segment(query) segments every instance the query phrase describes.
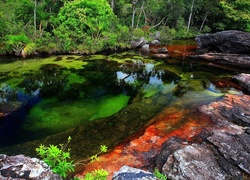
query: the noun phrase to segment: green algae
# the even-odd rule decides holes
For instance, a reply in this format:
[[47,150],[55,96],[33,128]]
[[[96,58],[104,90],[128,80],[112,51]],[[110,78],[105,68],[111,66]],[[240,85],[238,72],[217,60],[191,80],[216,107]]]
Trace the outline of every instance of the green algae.
[[[52,57],[47,58],[27,59],[14,61],[14,62],[6,64],[1,64],[0,69],[0,73],[5,73],[5,77],[6,76],[12,77],[3,81],[2,79],[1,83],[9,84],[12,88],[18,85],[23,79],[23,77],[33,75],[33,73],[40,71],[41,67],[42,67],[49,64],[53,64],[64,69],[82,69],[84,65],[88,64],[87,63],[80,60],[76,60],[75,58],[79,57],[77,56],[60,56],[60,58],[59,58],[55,56],[50,56]],[[56,60],[56,59],[60,59],[61,60]]]
[[[83,143],[90,144],[94,141],[99,145],[98,139],[104,139],[105,142],[109,143],[111,138],[116,137],[121,140],[124,137],[118,135],[125,127],[138,130],[151,117],[167,106],[171,106],[174,102],[184,108],[189,108],[195,104],[203,105],[220,98],[227,92],[232,93],[240,93],[232,89],[221,89],[216,87],[209,89],[210,82],[211,78],[231,75],[214,73],[213,70],[206,72],[196,67],[191,67],[190,62],[170,62],[159,60],[151,59],[145,56],[141,56],[132,52],[125,52],[127,53],[116,54],[108,56],[104,55],[84,56],[55,56],[43,59],[39,59],[16,61],[10,64],[4,64],[0,66],[0,75],[5,76],[0,78],[0,82],[7,82],[12,86],[17,86],[24,79],[35,79],[36,74],[49,71],[48,80],[53,80],[56,72],[58,80],[57,83],[63,86],[51,97],[43,96],[41,101],[30,109],[20,132],[20,138],[26,140],[44,138],[59,133],[70,132],[70,135],[79,132],[79,128],[86,132],[81,137],[84,141],[79,136],[74,145],[79,149],[79,142]],[[122,72],[125,76],[118,80],[117,72]],[[105,134],[105,137],[98,132],[102,130]],[[29,82],[35,86],[36,80]],[[108,134],[112,128],[112,137]],[[147,69],[149,64],[155,65]],[[70,93],[77,94],[73,97]],[[122,129],[114,129],[119,126]],[[144,122],[140,121],[142,119],[146,120]]]
[[112,97],[107,97],[101,100],[97,106],[97,113],[90,118],[90,120],[93,120],[101,118],[110,116],[118,112],[119,111],[128,104],[129,98],[129,96],[126,96],[121,94],[121,95],[116,96]]
[[62,132],[68,129],[80,126],[89,122],[93,120],[110,116],[116,113],[128,104],[129,97],[124,95],[118,95],[116,96],[107,96],[100,99],[86,99],[82,98],[76,101],[72,102],[68,102],[58,103],[58,100],[55,98],[48,98],[42,101],[31,109],[26,121],[23,127],[22,127],[24,131],[28,131],[35,134],[52,134]]

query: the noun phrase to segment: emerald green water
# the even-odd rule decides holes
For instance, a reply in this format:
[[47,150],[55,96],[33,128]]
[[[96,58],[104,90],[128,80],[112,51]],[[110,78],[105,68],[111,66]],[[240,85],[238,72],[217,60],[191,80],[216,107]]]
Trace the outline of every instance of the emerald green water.
[[[243,94],[242,89],[237,88],[232,79],[233,75],[244,71],[242,70],[224,66],[223,67],[211,66],[208,62],[193,60],[180,56],[164,59],[156,59],[141,55],[135,52],[129,51],[108,55],[76,56],[53,56],[45,58],[25,59],[15,59],[1,58],[0,63],[0,107],[7,104],[11,106],[13,102],[21,102],[23,106],[10,116],[0,117],[0,144],[4,152],[13,154],[22,152],[27,154],[31,153],[40,142],[57,143],[63,142],[69,135],[73,136],[72,151],[78,153],[78,156],[83,157],[82,153],[89,153],[101,144],[112,146],[139,129],[164,108],[171,106],[177,107],[177,111],[181,108],[191,109],[199,105],[208,103],[221,98],[226,93]],[[173,46],[172,54],[178,50]],[[80,148],[87,145],[90,149]],[[221,87],[217,84],[226,84]],[[21,146],[24,142],[26,148]]]

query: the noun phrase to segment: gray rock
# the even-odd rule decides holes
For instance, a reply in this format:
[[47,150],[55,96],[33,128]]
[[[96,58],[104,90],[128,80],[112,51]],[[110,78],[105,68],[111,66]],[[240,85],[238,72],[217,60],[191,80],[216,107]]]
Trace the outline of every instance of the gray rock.
[[227,175],[218,164],[215,156],[214,155],[213,151],[209,149],[207,145],[203,144],[201,145],[195,144],[191,144],[193,145],[187,145],[183,148],[180,149],[176,151],[171,155],[168,158],[162,169],[163,173],[168,175],[167,176],[171,179],[180,180],[192,179],[193,180],[199,180],[204,179],[202,180],[214,179],[221,180],[226,179]]
[[113,177],[112,180],[157,180],[157,178],[151,173],[140,169],[134,168],[127,166],[123,166],[119,171],[115,172]]
[[148,44],[153,45],[160,45],[162,43],[158,40],[156,39],[154,40],[153,40]]
[[168,53],[168,49],[165,47],[160,48],[158,49],[158,53]]
[[36,158],[30,158],[23,155],[11,156],[0,154],[0,163],[1,161],[0,168],[0,179],[3,180],[27,180],[25,179],[34,180],[61,180],[62,178],[58,175],[52,172],[50,168],[47,164],[40,160]]
[[249,167],[250,161],[250,146],[249,148],[250,140],[250,135],[245,133],[241,135],[232,135],[225,132],[217,132],[212,135],[212,136],[207,139],[216,146],[220,152],[225,158],[229,160],[233,160],[235,164],[237,164],[241,169],[250,174],[250,165]]
[[223,99],[217,102],[210,103],[209,105],[203,105],[198,109],[203,113],[209,115],[214,123],[214,126],[209,127],[205,128],[212,134],[206,139],[211,142],[225,158],[234,165],[237,166],[250,175],[250,166],[249,168],[250,160],[250,146],[249,148],[250,140],[250,136],[247,130],[249,129],[250,125],[250,115],[249,111],[250,107],[250,96],[246,95],[231,95],[227,94],[229,95],[225,95]]
[[[242,73],[241,74],[234,76],[234,79],[241,85],[247,89],[250,94],[250,74],[246,74]],[[250,57],[248,58],[250,59]],[[248,61],[250,62],[250,60]]]
[[244,68],[250,68],[250,57],[249,55],[241,54],[237,54],[219,53],[203,53],[205,54],[200,54],[190,55],[191,58],[197,59],[201,59],[215,62],[221,64],[227,64],[236,66]]
[[145,46],[144,44],[140,50],[141,52],[146,54],[149,53],[150,49],[149,48],[149,44],[145,44]]
[[199,35],[194,39],[197,41],[198,45],[198,51],[203,53],[210,52],[224,53],[241,54],[249,54],[250,52],[250,33],[234,30],[227,30],[229,31],[216,32],[218,33],[210,34],[203,34]]
[[133,49],[137,48],[141,48],[143,45],[147,44],[147,41],[143,38],[145,37],[140,37],[142,38],[132,40],[131,43],[131,48],[135,48]]

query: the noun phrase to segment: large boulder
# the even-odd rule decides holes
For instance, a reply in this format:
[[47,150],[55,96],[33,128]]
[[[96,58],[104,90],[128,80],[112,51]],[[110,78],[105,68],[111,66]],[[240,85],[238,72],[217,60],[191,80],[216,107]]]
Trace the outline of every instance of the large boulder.
[[207,127],[206,130],[211,134],[206,139],[213,144],[216,148],[223,156],[227,161],[236,166],[250,175],[250,166],[249,168],[250,160],[250,150],[249,146],[250,142],[250,136],[249,132],[250,124],[250,118],[249,114],[250,104],[250,96],[246,95],[232,95],[228,94],[220,101],[212,103],[208,105],[204,105],[199,108],[200,111],[205,114],[211,116],[214,126]]
[[197,140],[200,139],[194,143],[177,137],[171,138],[162,145],[162,149],[158,156],[155,159],[156,167],[159,169],[171,179],[180,179],[178,180],[191,179],[195,180],[204,179],[243,179],[244,174],[249,179],[250,171],[249,165],[250,161],[250,151],[249,147],[250,139],[250,119],[249,112],[250,96],[246,95],[234,95],[226,94],[222,100],[205,105],[199,106],[199,111],[206,116],[210,116],[213,123],[203,129],[201,133],[197,136]]
[[23,155],[12,156],[8,156],[3,154],[0,154],[0,163],[1,161],[0,168],[0,179],[3,180],[14,180],[21,179],[26,180],[24,179],[35,180],[46,180],[44,179],[53,180],[62,180],[62,178],[58,175],[52,172],[50,168],[47,164],[40,160],[36,158],[33,158],[27,157]]
[[197,54],[191,55],[190,57],[197,59],[201,59],[206,60],[213,61],[220,64],[227,64],[237,66],[243,68],[250,68],[250,33],[234,30],[227,30],[229,31],[216,32],[218,33],[210,34],[204,34],[198,35],[195,39],[197,42],[198,47],[197,48]]
[[210,34],[203,34],[199,35],[194,39],[197,41],[198,45],[198,52],[206,53],[209,52],[225,53],[238,54],[249,54],[250,52],[250,33],[234,30],[227,30],[229,31],[216,32],[218,33]]

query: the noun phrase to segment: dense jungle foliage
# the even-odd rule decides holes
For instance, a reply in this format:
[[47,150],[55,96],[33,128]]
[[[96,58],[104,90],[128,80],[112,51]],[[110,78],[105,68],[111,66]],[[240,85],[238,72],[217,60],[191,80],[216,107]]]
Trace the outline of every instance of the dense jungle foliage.
[[37,53],[93,53],[105,50],[113,50],[129,47],[129,43],[132,38],[138,38],[143,36],[149,40],[157,37],[163,42],[173,39],[193,38],[200,33],[221,31],[222,30],[235,29],[250,32],[250,0],[17,0],[0,0],[0,54],[14,54],[20,56]]

